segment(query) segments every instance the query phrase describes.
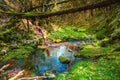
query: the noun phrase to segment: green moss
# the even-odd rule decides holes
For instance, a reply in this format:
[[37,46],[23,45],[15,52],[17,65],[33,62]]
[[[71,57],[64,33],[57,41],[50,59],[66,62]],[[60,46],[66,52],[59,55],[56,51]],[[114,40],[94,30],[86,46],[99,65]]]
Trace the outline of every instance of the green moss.
[[64,27],[61,28],[56,31],[52,31],[48,36],[51,40],[56,41],[54,40],[67,41],[68,39],[79,40],[87,40],[87,36],[88,37],[86,33],[85,34],[86,28],[81,27],[83,28],[75,28],[71,26],[72,27],[68,26],[70,27],[66,27],[62,28]]
[[[100,58],[95,62],[91,60],[82,60],[73,66],[71,71],[65,75],[63,77],[62,75],[64,74],[59,74],[56,79],[59,80],[112,80],[114,77],[114,80],[118,80],[120,79],[119,75],[120,69],[119,71],[120,64],[120,60],[119,62],[120,56],[120,55],[116,55],[116,57],[114,54],[114,59],[112,58],[108,58],[110,59],[109,60],[106,58],[100,57],[102,58]],[[112,57],[113,55],[109,55],[109,57],[111,56]]]
[[11,50],[5,58],[4,60],[7,61],[13,58],[16,59],[24,58],[24,59],[28,57],[31,53],[33,50],[34,49],[30,46],[22,46],[18,49]]
[[70,63],[70,60],[62,56],[59,57],[60,62],[64,63],[68,63],[66,64]]

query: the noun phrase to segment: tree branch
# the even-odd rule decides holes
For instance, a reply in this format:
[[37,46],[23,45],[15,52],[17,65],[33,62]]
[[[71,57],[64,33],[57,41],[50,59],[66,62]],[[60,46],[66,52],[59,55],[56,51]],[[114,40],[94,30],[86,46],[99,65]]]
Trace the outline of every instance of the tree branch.
[[2,67],[1,69],[0,67],[0,71],[2,71],[10,65],[11,64],[7,64],[3,66]]

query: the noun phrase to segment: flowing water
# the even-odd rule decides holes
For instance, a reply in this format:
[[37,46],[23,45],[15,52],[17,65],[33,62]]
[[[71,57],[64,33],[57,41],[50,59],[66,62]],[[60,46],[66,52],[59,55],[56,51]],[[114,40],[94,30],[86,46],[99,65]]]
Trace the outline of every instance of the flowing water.
[[56,73],[63,72],[67,70],[67,66],[68,64],[61,63],[59,60],[60,55],[61,56],[65,57],[71,61],[74,61],[75,60],[74,53],[74,52],[68,50],[70,49],[68,49],[64,46],[57,46],[59,47],[51,48],[50,51],[50,56],[48,57],[49,56],[44,56],[40,54],[39,55],[37,54],[34,55],[34,59],[35,58],[41,57],[40,58],[38,61],[34,61],[35,63],[34,62],[35,66],[35,70],[36,74],[38,74],[43,73],[47,71],[52,71],[50,72]]

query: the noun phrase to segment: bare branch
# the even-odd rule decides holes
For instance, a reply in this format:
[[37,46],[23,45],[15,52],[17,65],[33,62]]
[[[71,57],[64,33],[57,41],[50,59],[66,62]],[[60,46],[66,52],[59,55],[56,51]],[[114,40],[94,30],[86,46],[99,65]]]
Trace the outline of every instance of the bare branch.
[[7,64],[3,66],[2,67],[1,69],[0,67],[0,71],[2,71],[10,65],[11,64]]
[[19,76],[23,75],[23,74],[25,70],[23,70],[21,71],[13,77],[8,80],[16,80]]

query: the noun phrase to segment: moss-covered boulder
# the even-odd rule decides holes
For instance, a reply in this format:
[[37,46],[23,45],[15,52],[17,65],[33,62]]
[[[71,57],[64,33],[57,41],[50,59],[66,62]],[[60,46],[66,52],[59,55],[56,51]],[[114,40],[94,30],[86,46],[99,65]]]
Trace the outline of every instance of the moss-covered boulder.
[[59,58],[60,62],[67,64],[71,63],[70,62],[70,60],[65,57],[61,56]]

